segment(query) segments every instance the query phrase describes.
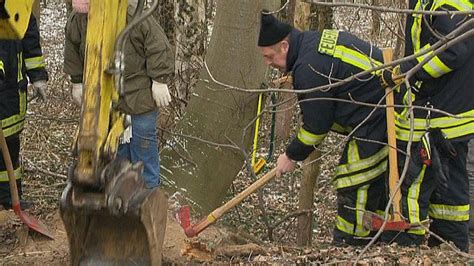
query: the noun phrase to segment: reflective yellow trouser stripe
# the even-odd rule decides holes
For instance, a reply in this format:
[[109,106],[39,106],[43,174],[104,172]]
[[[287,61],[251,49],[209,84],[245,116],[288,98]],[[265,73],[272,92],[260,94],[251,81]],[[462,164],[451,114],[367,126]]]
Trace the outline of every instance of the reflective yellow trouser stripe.
[[310,132],[301,127],[298,133],[297,138],[304,144],[310,146],[317,145],[321,143],[326,135],[326,134],[317,135]]
[[[4,171],[0,171],[0,182],[8,182],[9,180],[8,175],[6,170]],[[17,180],[21,179],[22,174],[21,167],[18,167],[18,168],[14,170],[15,179]]]
[[[388,155],[388,146],[384,146],[382,149],[373,155],[369,157],[362,159],[359,158],[357,161],[349,161],[348,163],[339,165],[337,166],[335,175],[338,176],[356,172],[360,171],[364,169],[373,167],[374,166],[379,164],[382,160],[386,160],[386,159]],[[348,158],[350,157],[348,154]],[[356,156],[359,157],[359,155]],[[349,151],[351,150],[350,148]]]
[[368,190],[370,185],[364,185],[357,190],[356,209],[356,229],[354,235],[364,237],[370,234],[370,231],[365,229],[363,224],[363,220],[364,212],[366,209],[367,202],[368,198]]
[[354,231],[354,227],[353,224],[350,223],[340,216],[338,215],[336,219],[336,228],[341,231],[351,235],[353,235]]
[[354,163],[359,161],[360,159],[360,157],[356,140],[351,140],[348,144],[348,152],[347,157],[348,163]]
[[17,54],[18,66],[18,75],[17,79],[18,83],[23,80],[22,67],[23,69],[23,57],[21,52]]
[[19,105],[20,113],[11,116],[2,120],[1,121],[2,129],[3,127],[5,137],[7,137],[19,132],[23,129],[24,124],[24,120],[26,112],[26,92],[24,91],[19,91]]
[[[411,185],[408,190],[407,196],[408,216],[410,223],[420,223],[420,210],[418,202],[421,185],[423,181],[425,175],[426,169],[426,165],[423,165],[421,170],[418,176]],[[408,233],[420,235],[424,235],[426,230],[422,229],[410,229]],[[423,221],[425,218],[423,216]]]
[[4,74],[5,74],[4,65],[3,61],[1,59],[0,62],[0,71]]
[[387,167],[387,160],[385,159],[376,167],[367,171],[358,174],[350,175],[352,176],[342,177],[338,178],[333,181],[333,185],[337,188],[335,189],[340,189],[349,187],[361,184],[371,180],[377,177],[385,172]]
[[44,60],[43,56],[36,56],[38,57],[26,58],[25,59],[25,65],[28,70],[44,67],[45,67]]
[[447,220],[452,221],[469,221],[469,212],[470,206],[468,205],[452,205],[434,204],[430,204],[429,209],[429,213],[430,217],[437,219]]

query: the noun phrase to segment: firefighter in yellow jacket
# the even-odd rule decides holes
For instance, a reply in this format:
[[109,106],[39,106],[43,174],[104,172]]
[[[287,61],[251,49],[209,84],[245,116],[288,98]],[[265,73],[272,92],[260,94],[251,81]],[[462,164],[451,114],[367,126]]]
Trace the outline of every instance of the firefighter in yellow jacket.
[[[40,37],[37,24],[35,17],[31,15],[27,31],[22,40],[0,40],[0,117],[3,129],[11,157],[19,191],[21,196],[21,170],[19,158],[20,144],[20,134],[24,125],[27,105],[26,92],[29,81],[35,90],[34,94],[38,94],[44,100],[48,77],[45,67],[44,61],[40,44]],[[11,207],[11,199],[7,172],[3,158],[0,154],[0,205],[7,209]],[[26,208],[28,204],[22,201],[22,207]]]

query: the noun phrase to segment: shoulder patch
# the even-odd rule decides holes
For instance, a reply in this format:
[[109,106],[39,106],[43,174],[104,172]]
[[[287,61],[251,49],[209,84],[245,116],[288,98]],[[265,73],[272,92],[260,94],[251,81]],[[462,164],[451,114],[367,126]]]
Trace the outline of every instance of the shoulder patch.
[[318,51],[319,53],[326,54],[332,56],[334,55],[335,50],[337,42],[339,31],[337,30],[331,30],[325,29],[327,30],[323,30],[319,44]]

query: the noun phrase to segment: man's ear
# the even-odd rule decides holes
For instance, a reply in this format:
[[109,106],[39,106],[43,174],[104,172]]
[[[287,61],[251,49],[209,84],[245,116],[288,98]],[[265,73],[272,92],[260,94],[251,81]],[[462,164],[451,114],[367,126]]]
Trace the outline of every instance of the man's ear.
[[287,40],[283,40],[282,42],[281,40],[281,44],[280,47],[282,51],[283,52],[287,53],[289,49],[289,44]]

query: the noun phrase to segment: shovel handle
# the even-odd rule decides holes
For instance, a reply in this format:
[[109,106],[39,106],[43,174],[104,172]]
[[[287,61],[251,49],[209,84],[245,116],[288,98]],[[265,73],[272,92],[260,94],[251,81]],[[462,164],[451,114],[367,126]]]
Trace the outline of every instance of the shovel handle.
[[[393,200],[393,220],[398,221],[402,220],[400,214],[401,213],[400,206],[401,196],[400,191],[396,189],[399,181],[399,175],[397,161],[396,136],[395,128],[395,124],[394,99],[393,92],[392,88],[388,87],[386,89],[386,103],[387,107],[386,110],[388,143],[389,147],[389,187],[390,195],[394,195]],[[384,63],[388,63],[392,61],[393,49],[389,48],[390,49],[383,49],[383,55]]]
[[9,178],[10,191],[12,199],[12,206],[19,206],[20,202],[19,198],[17,185],[16,183],[15,176],[11,159],[7,143],[4,134],[2,126],[0,124],[0,147],[2,151],[3,158],[7,169],[8,178]]
[[185,229],[185,234],[189,237],[195,236],[212,224],[226,212],[238,204],[244,199],[271,180],[276,174],[276,168],[273,169],[237,195],[226,203],[216,209],[207,216],[201,220],[196,224],[189,227]]

